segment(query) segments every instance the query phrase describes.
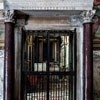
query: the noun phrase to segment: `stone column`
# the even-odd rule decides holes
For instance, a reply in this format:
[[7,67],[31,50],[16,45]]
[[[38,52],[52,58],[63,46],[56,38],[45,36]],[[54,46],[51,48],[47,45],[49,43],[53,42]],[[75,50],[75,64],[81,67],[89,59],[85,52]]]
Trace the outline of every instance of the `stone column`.
[[13,18],[14,16],[14,12],[9,10],[8,10],[4,12],[5,22],[5,46],[4,61],[4,100],[14,100],[14,22],[13,24],[14,20]]
[[92,20],[94,13],[94,11],[85,11],[82,13],[83,23],[83,50],[84,48],[83,53],[83,100],[93,100],[93,49],[92,44],[93,46],[92,42],[93,38],[92,40]]

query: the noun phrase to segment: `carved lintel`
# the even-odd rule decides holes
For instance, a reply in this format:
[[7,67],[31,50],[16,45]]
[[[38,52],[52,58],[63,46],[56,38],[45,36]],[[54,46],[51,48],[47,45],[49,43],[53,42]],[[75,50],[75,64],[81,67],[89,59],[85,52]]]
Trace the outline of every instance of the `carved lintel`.
[[81,13],[81,17],[83,21],[83,23],[93,22],[92,21],[92,19],[95,13],[95,10],[87,10],[89,11],[84,11]]
[[5,10],[3,16],[4,14],[5,22],[10,22],[14,23],[15,22],[14,19],[14,10]]

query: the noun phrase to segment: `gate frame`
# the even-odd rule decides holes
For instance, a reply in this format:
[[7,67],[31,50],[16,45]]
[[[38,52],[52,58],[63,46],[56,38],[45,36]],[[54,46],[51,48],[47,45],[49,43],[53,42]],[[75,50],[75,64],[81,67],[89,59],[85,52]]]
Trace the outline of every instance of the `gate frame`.
[[[76,54],[78,53],[76,52],[77,51],[77,48],[76,47],[77,47],[77,43],[76,42],[77,40],[76,40],[76,29],[74,29],[73,31],[72,30],[56,30],[58,32],[58,35],[60,31],[62,31],[63,32],[64,31],[64,32],[68,32],[71,31],[71,33],[67,33],[67,34],[71,34],[69,36],[71,36],[74,39],[69,42],[73,42],[71,43],[72,45],[70,45],[73,46],[71,48],[73,48],[71,49],[72,51],[71,52],[73,52],[73,55],[70,55],[74,57],[71,57],[72,60],[73,60],[73,65],[72,66],[74,66],[75,69],[74,69],[75,71],[74,71],[74,74],[73,73],[70,74],[70,73],[68,73],[68,76],[70,76],[71,74],[75,76],[74,83],[76,85],[74,86],[75,87],[73,93],[74,94],[74,100],[76,100],[76,92],[77,90],[76,90],[77,85],[76,82],[78,81],[76,79],[77,79],[77,58],[76,58]],[[52,31],[55,31],[55,30],[44,30],[44,31],[49,31],[50,32],[51,31],[52,32]],[[21,49],[22,51],[21,51],[23,53],[23,48]],[[26,32],[26,31],[23,31],[23,32]],[[21,100],[23,99],[21,98]],[[23,37],[23,34],[22,37]],[[23,39],[22,39],[23,42]],[[21,76],[22,77],[22,75]],[[22,82],[21,83],[22,84]],[[48,97],[50,97],[48,96]],[[47,99],[47,100],[49,100]],[[37,31],[37,30],[36,31]],[[43,31],[43,30],[42,30]],[[29,32],[29,31],[28,31]],[[27,33],[26,33],[27,34]],[[73,49],[73,50],[72,49]],[[21,58],[22,59],[22,58]],[[49,58],[48,58],[49,59]],[[22,62],[22,61],[21,62]],[[75,66],[76,66],[76,67]],[[21,67],[22,68],[22,67]],[[21,72],[22,73],[22,72]],[[50,73],[50,72],[49,73]],[[49,75],[49,74],[48,74]],[[73,85],[73,84],[72,85]],[[22,95],[23,95],[23,94]],[[72,100],[73,100],[73,99]]]

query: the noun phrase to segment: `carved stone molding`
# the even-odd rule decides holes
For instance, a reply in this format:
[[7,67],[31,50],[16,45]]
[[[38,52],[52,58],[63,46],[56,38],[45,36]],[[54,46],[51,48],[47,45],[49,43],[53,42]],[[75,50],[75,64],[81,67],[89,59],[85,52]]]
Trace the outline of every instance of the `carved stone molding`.
[[10,22],[14,23],[14,10],[5,10],[3,14],[5,19],[5,22]]
[[81,17],[83,21],[83,23],[93,22],[92,21],[92,19],[95,13],[95,10],[87,10],[89,11],[84,11],[81,13]]
[[4,8],[5,7],[7,9],[11,8],[9,9],[24,10],[85,10],[83,9],[87,10],[88,8],[88,10],[92,9],[93,5],[93,1],[95,0],[85,0],[85,3],[84,0],[4,0],[5,2]]

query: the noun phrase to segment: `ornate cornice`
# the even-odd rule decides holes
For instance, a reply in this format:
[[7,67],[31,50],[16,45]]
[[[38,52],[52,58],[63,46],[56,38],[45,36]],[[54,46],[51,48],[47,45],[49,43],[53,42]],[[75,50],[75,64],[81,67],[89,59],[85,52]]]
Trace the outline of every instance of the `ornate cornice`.
[[83,21],[83,23],[93,22],[92,21],[92,19],[95,13],[95,10],[87,10],[89,11],[84,11],[81,13],[81,17]]
[[95,0],[85,0],[85,3],[84,0],[4,0],[5,2],[4,8],[5,7],[7,9],[11,8],[9,9],[24,10],[89,10],[93,8],[93,1]]
[[5,22],[10,22],[14,23],[14,10],[5,10],[3,14],[5,19]]

